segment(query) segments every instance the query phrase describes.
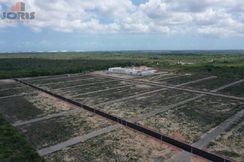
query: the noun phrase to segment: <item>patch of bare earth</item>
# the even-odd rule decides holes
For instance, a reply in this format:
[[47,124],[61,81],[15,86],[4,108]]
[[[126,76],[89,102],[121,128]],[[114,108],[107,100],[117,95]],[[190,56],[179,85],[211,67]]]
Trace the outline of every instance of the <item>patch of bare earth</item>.
[[190,162],[211,162],[209,160],[196,156],[192,156],[189,161]]
[[56,98],[49,95],[45,93],[39,92],[38,95],[28,96],[28,100],[35,106],[40,109],[44,111],[45,114],[57,113],[58,112],[71,110],[76,108],[77,107],[73,105]]
[[17,82],[11,79],[2,79],[4,80],[0,80],[0,84],[10,84],[15,83]]

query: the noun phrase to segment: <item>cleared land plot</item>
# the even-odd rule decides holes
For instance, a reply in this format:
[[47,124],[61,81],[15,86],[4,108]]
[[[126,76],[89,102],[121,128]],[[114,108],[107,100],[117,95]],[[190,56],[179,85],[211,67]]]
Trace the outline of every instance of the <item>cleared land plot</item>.
[[139,78],[137,79],[143,80],[156,81],[165,79],[178,76],[178,75],[171,73],[167,73],[165,74],[161,74],[157,75],[147,76]]
[[244,162],[244,117],[238,122],[230,129],[225,133],[217,137],[217,139],[209,144],[208,149],[210,151],[214,153],[219,154],[224,156],[229,157],[237,161]]
[[64,74],[50,75],[42,76],[28,77],[22,78],[23,80],[28,81],[42,80],[55,79],[59,79],[69,77],[73,77],[74,75],[74,77],[82,75],[84,75],[87,73],[76,73],[72,74]]
[[25,94],[28,93],[32,93],[34,90],[31,88],[27,86],[23,86],[22,88],[16,88],[18,89],[14,88],[4,90],[0,90],[0,97],[15,95]]
[[126,83],[118,81],[112,81],[110,82],[111,81],[103,83],[98,83],[90,85],[89,84],[87,85],[70,88],[64,90],[60,90],[54,91],[61,95],[68,96],[78,95],[81,94],[95,91],[104,90],[112,88],[114,88],[127,85]]
[[223,90],[221,92],[226,94],[231,95],[237,96],[244,97],[244,82],[243,82],[239,84],[238,84],[235,86],[230,87]]
[[114,90],[110,90],[105,92],[101,92],[94,94],[83,95],[80,97],[76,97],[75,100],[82,103],[90,106],[93,105],[99,104],[105,102],[130,96],[139,94],[141,93],[150,91],[155,90],[155,87],[148,86],[144,85],[136,85],[136,86],[121,88]]
[[42,110],[45,113],[42,115],[47,115],[55,113],[57,113],[74,109],[75,107],[72,105],[49,95],[40,92],[40,93],[37,94],[39,95],[31,96],[27,99],[36,107]]
[[24,97],[14,97],[12,98],[8,98],[0,100],[0,111],[8,121],[13,122],[11,123],[15,122],[19,120],[26,120],[34,118],[41,114],[42,114],[42,112],[41,110],[37,108]]
[[143,114],[152,112],[153,111],[161,109],[162,111],[167,108],[165,106],[179,102],[192,97],[196,95],[191,93],[175,90],[167,90],[159,92],[155,93],[148,96],[139,97],[134,99],[121,102],[117,102],[112,104],[107,104],[103,105],[99,108],[108,113],[111,114],[121,117],[131,119],[132,117],[136,117]]
[[77,80],[80,79],[87,79],[94,78],[94,76],[86,75],[82,75],[78,76],[73,76],[67,77],[69,76],[65,77],[53,78],[48,79],[50,78],[47,78],[43,80],[39,79],[41,80],[32,80],[34,81],[30,80],[31,81],[25,80],[25,81],[32,84],[46,84],[58,82],[63,81]]
[[203,78],[208,77],[205,75],[198,74],[200,75],[196,74],[193,74],[195,75],[187,75],[183,76],[170,79],[161,81],[156,81],[159,82],[163,84],[171,85],[175,85],[185,83],[191,81],[192,81]]
[[39,149],[53,145],[62,142],[71,138],[74,137],[89,133],[97,129],[103,128],[110,125],[109,121],[101,118],[84,110],[80,113],[72,115],[53,118],[35,123],[19,127],[24,133],[30,142],[38,149]]
[[200,90],[207,91],[215,89],[228,84],[238,80],[239,79],[233,78],[223,78],[219,77],[217,78],[211,79],[207,81],[201,81],[203,82],[194,83],[183,87],[186,88],[195,89]]
[[179,151],[167,145],[165,145],[160,142],[156,141],[141,134],[135,132],[131,130],[123,128],[124,129],[117,130],[91,139],[84,142],[55,153],[49,155],[43,158],[48,162],[55,162],[53,161],[62,162],[66,162],[71,161],[76,162],[99,161],[163,161],[168,159],[175,155]]
[[50,89],[50,90],[58,88],[63,88],[76,85],[80,85],[84,84],[93,83],[107,81],[111,80],[112,81],[111,79],[105,78],[94,78],[94,79],[78,80],[71,80],[67,82],[62,82],[54,83],[46,85],[37,85],[43,88]]
[[39,117],[41,117],[50,114],[68,110],[73,109],[73,107],[72,106],[43,93],[38,93],[36,94],[24,96],[1,99],[0,102],[0,111],[5,117],[9,122],[13,123],[19,121],[24,121]]
[[244,107],[244,103],[235,100],[225,99],[217,97],[204,97],[189,103],[170,110],[144,120],[139,123],[147,127],[161,131],[161,132],[191,144],[191,143],[195,142],[200,139],[202,135],[221,123],[225,120],[239,111]]
[[13,88],[22,87],[23,85],[16,82],[12,80],[0,80],[0,91],[6,89]]

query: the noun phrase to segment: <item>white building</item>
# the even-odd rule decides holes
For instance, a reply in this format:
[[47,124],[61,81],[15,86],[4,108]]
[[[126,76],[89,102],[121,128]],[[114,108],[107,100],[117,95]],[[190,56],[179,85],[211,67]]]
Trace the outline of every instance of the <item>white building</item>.
[[143,66],[139,67],[137,67],[127,68],[117,67],[109,68],[108,71],[114,73],[124,74],[136,76],[145,76],[154,75],[157,71],[158,70],[154,70],[154,69]]

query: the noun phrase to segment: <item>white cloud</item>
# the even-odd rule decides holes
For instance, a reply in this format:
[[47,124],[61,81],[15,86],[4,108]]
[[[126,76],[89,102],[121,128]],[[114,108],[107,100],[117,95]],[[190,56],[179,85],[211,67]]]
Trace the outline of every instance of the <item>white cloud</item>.
[[[36,19],[32,22],[26,25],[37,31],[47,28],[58,31],[69,32],[77,31],[81,32],[116,33],[148,33],[171,34],[201,34],[221,36],[231,36],[235,35],[244,36],[244,2],[239,0],[203,0],[199,1],[195,0],[150,0],[137,6],[133,4],[131,0],[47,0],[25,0],[28,11],[36,11]],[[14,4],[15,0],[0,0],[0,4]],[[1,22],[0,26],[6,26],[6,23]]]

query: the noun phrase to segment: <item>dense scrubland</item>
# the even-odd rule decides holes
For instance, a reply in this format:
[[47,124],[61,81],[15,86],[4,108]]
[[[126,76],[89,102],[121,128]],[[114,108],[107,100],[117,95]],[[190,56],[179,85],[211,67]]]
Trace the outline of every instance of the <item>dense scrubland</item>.
[[203,73],[234,77],[239,77],[244,75],[244,52],[240,51],[194,51],[157,52],[149,51],[147,52],[136,51],[132,52],[87,52],[47,53],[30,53],[0,54],[0,78],[26,77],[70,73],[79,73],[105,69],[116,66],[131,66],[144,65],[151,66],[156,68],[165,69],[181,72],[183,71],[199,73],[199,72]]

